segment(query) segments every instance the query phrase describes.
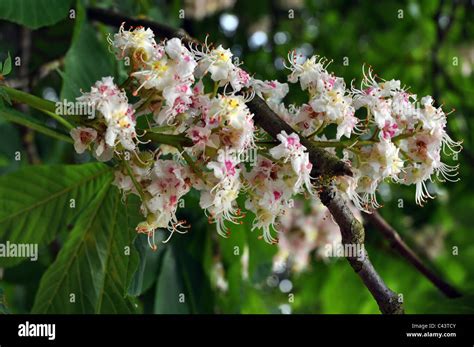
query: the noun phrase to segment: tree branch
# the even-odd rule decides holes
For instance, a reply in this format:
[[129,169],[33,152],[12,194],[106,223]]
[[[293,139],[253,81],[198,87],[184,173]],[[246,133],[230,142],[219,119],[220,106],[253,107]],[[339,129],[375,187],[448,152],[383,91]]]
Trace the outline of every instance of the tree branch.
[[[403,313],[403,304],[399,302],[397,294],[390,290],[376,271],[370,261],[363,247],[363,256],[350,257],[346,258],[374,297],[382,313],[387,314],[398,314]],[[362,225],[353,215],[340,195],[336,190],[332,191],[328,188],[324,188],[320,195],[322,203],[327,206],[340,228],[344,245],[352,246],[364,246],[364,229]],[[130,25],[150,27],[158,36],[165,38],[180,37],[184,42],[200,44],[200,42],[186,34],[183,30],[170,28],[152,21],[133,19],[105,10],[92,8],[87,10],[88,17],[94,20],[117,27],[125,22]],[[323,149],[316,147],[304,137],[300,137],[303,145],[307,148],[313,168],[312,173],[313,177],[323,176],[352,175],[350,168],[347,164]],[[290,125],[283,121],[276,113],[271,110],[264,100],[255,95],[255,98],[247,104],[249,108],[254,114],[254,121],[274,138],[282,131],[289,133],[295,132]]]
[[455,288],[438,276],[435,272],[428,268],[416,254],[401,238],[397,231],[387,223],[387,221],[377,212],[375,211],[371,214],[364,213],[364,218],[372,224],[389,242],[391,247],[395,250],[440,290],[445,295],[450,298],[455,298],[463,295]]
[[[309,154],[310,160],[313,164],[311,175],[313,177],[317,177],[326,175],[331,176],[336,176],[345,175],[352,176],[352,172],[349,166],[338,158],[325,150],[317,147],[310,141],[303,136],[300,136],[300,143],[307,148]],[[262,98],[255,96],[247,105],[250,110],[254,115],[253,120],[271,136],[276,139],[278,134],[282,131],[285,131],[289,134],[296,132],[292,127],[283,120],[272,110],[270,108]]]
[[378,305],[381,312],[387,314],[400,314],[404,313],[403,304],[396,293],[389,289],[377,272],[373,266],[364,247],[365,233],[363,225],[354,216],[337,189],[324,188],[320,194],[320,198],[322,202],[329,210],[340,228],[342,237],[342,243],[346,249],[356,249],[361,251],[351,257],[347,257],[347,259],[354,270],[362,280],[371,293]]

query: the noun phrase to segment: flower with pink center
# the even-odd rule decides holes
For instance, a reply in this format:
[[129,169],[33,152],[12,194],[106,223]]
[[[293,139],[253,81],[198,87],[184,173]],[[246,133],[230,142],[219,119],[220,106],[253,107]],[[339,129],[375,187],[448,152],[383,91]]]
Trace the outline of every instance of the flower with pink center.
[[224,180],[227,178],[235,176],[239,171],[237,167],[238,163],[236,159],[236,153],[227,148],[225,149],[220,149],[217,156],[217,161],[211,161],[206,167],[212,170],[215,177],[220,180]]
[[311,176],[310,176],[312,165],[309,161],[309,155],[306,151],[306,147],[301,145],[299,137],[295,132],[290,135],[283,131],[276,136],[280,140],[281,144],[269,150],[270,154],[275,160],[281,160],[285,163],[290,162],[293,171],[297,178],[293,188],[295,192],[298,192],[303,184],[310,193],[312,193]]
[[394,136],[398,129],[398,127],[397,123],[392,123],[388,121],[386,121],[385,125],[381,130],[381,137],[382,135],[383,139],[388,140],[394,137]]
[[281,198],[282,194],[281,192],[277,191],[273,191],[273,193],[275,201],[279,200]]
[[223,163],[225,163],[225,166],[227,174],[234,176],[236,172],[236,170],[234,165],[231,160],[227,160]]
[[70,134],[74,141],[74,147],[77,153],[80,154],[84,152],[89,146],[97,137],[97,133],[95,129],[84,127],[78,127],[71,130]]
[[243,87],[247,87],[250,85],[251,79],[250,75],[244,70],[238,67],[237,67],[233,70],[232,70],[229,76],[229,81],[228,81],[232,87],[235,93],[236,92],[240,91]]

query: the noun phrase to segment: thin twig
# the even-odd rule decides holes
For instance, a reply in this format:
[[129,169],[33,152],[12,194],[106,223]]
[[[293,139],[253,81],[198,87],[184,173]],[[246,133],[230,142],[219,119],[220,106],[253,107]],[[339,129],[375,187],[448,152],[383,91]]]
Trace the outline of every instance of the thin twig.
[[455,298],[463,295],[455,288],[444,280],[433,271],[425,265],[412,249],[404,242],[396,230],[391,226],[388,223],[378,212],[374,211],[372,214],[364,213],[364,218],[372,224],[378,232],[379,231],[389,242],[391,247],[395,250],[412,265],[431,282],[445,295],[450,298]]
[[[21,28],[20,35],[20,48],[22,63],[19,68],[19,77],[27,81],[23,89],[26,92],[30,92],[30,87],[31,85],[29,77],[29,66],[31,58],[31,30],[27,28]],[[41,162],[35,140],[35,132],[30,128],[21,128],[22,140],[27,156],[29,163],[34,164],[40,164]],[[28,114],[28,105],[24,104],[15,105],[21,111]]]

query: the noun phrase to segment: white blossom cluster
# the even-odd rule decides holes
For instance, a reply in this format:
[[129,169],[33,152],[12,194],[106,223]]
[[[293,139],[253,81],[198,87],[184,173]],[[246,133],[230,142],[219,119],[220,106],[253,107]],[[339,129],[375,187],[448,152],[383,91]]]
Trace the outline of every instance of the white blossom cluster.
[[[417,203],[429,196],[425,183],[435,173],[443,179],[452,179],[455,169],[441,162],[440,148],[459,150],[459,144],[451,140],[445,131],[446,116],[441,109],[435,108],[430,97],[421,98],[422,108],[415,107],[416,97],[401,89],[398,81],[378,82],[368,73],[360,90],[347,89],[344,80],[327,72],[326,60],[313,57],[301,63],[293,52],[290,56],[288,82],[297,83],[309,94],[308,102],[293,109],[282,103],[289,90],[288,84],[275,81],[261,81],[254,78],[236,64],[230,50],[206,44],[199,46],[187,46],[178,38],[156,42],[152,30],[139,27],[128,30],[123,27],[109,41],[118,59],[129,60],[128,78],[119,88],[109,76],[99,81],[77,100],[93,105],[97,112],[94,120],[86,120],[71,132],[78,154],[89,148],[99,161],[113,160],[117,163],[115,184],[126,194],[136,194],[141,198],[144,221],[138,225],[137,231],[148,234],[151,247],[155,248],[154,234],[157,229],[170,230],[170,236],[175,232],[184,232],[188,225],[176,217],[180,199],[193,188],[200,192],[200,205],[221,235],[228,236],[230,225],[240,223],[246,209],[254,214],[253,228],[261,230],[263,239],[270,243],[277,243],[276,230],[292,206],[296,195],[314,195],[309,154],[301,142],[302,136],[336,154],[335,148],[343,148],[344,159],[351,164],[355,177],[336,178],[336,185],[361,209],[367,209],[369,205],[377,205],[375,195],[378,184],[386,179],[405,184],[417,184]],[[260,141],[266,137],[255,126],[252,114],[246,104],[255,94],[265,99],[272,109],[295,129],[293,133],[280,132],[276,142]],[[336,129],[334,138],[328,140],[325,131],[333,123]],[[245,161],[243,153],[258,152],[253,163]],[[366,119],[356,116],[357,110],[366,108]]]
[[[439,181],[456,181],[458,165],[451,166],[443,162],[441,153],[456,158],[462,148],[460,142],[453,141],[446,131],[447,115],[440,107],[435,107],[431,95],[420,98],[401,87],[401,82],[397,80],[384,81],[374,77],[371,68],[365,74],[359,90],[353,86],[348,90],[343,79],[328,73],[324,65],[326,61],[315,56],[300,63],[293,52],[289,56],[291,73],[288,78],[289,82],[295,83],[299,82],[301,89],[308,91],[309,102],[291,110],[271,96],[267,98],[267,102],[278,115],[292,125],[300,134],[309,138],[315,145],[323,147],[334,154],[336,148],[343,148],[343,157],[352,167],[353,177],[343,176],[335,179],[338,187],[359,209],[369,212],[373,208],[380,207],[376,195],[379,184],[385,180],[407,185],[416,184],[416,203],[421,205],[429,198],[433,198],[428,189],[427,182],[436,177]],[[335,138],[328,140],[325,131],[332,124],[336,126]],[[344,136],[349,140],[341,140]]]

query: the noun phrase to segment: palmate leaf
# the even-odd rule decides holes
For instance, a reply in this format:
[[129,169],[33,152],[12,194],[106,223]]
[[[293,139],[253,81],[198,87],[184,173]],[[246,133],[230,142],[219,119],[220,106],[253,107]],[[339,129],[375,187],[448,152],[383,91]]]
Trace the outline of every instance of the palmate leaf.
[[[101,187],[109,185],[113,176],[110,168],[103,164],[97,163],[79,165],[57,165],[28,167],[0,177],[0,242],[46,244],[52,241],[61,230],[66,230],[74,221],[81,211],[88,207]],[[14,266],[26,258],[0,258],[0,266],[5,267]]]
[[0,3],[0,18],[20,24],[32,29],[36,29],[41,27],[55,24],[68,15],[73,0],[2,0]]
[[[34,313],[133,313],[137,311],[137,307],[132,298],[127,296],[127,291],[132,273],[136,270],[138,263],[138,254],[134,251],[133,242],[135,236],[133,220],[117,189],[111,185],[103,187],[89,207],[82,213],[64,246],[55,261],[46,272],[42,278],[32,311]],[[130,209],[133,215],[136,211],[134,204]]]
[[81,95],[81,90],[88,91],[95,82],[105,76],[114,76],[115,59],[113,54],[108,51],[107,43],[100,40],[97,32],[85,19],[85,15],[83,7],[79,5],[71,47],[69,49],[65,57],[64,65],[63,82],[61,93],[61,100],[66,99],[72,101],[77,97]]

